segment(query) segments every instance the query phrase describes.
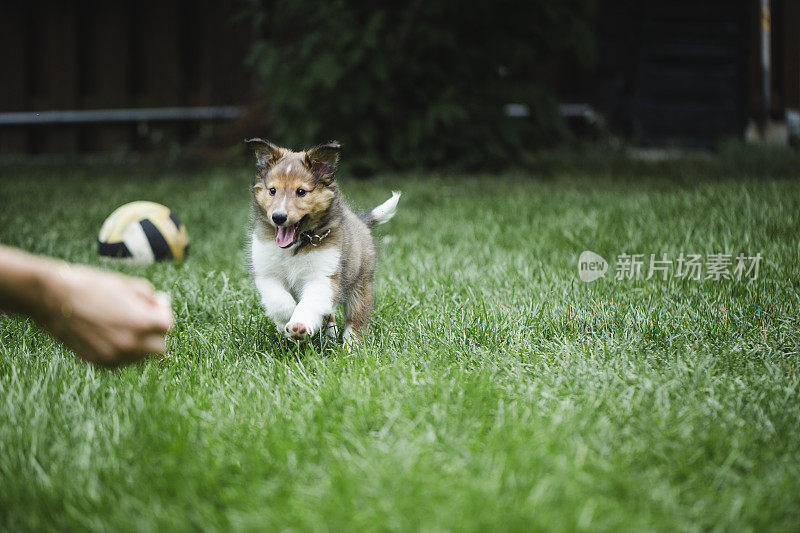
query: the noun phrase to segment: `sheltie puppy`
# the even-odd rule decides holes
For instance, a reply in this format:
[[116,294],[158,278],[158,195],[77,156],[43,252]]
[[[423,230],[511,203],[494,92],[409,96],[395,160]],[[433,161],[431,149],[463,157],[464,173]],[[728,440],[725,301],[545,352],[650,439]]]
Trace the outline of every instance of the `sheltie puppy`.
[[252,274],[267,316],[273,320],[280,334],[290,339],[303,340],[324,329],[325,334],[333,337],[337,335],[334,313],[338,304],[343,305],[345,327],[342,338],[348,349],[363,341],[362,335],[373,308],[373,282],[376,263],[376,253],[370,229],[391,219],[395,214],[401,192],[394,192],[391,198],[374,209],[355,214],[344,201],[334,178],[342,145],[335,141],[317,146],[307,151],[295,152],[256,138],[244,141],[255,150],[257,173],[252,189],[253,197],[253,223],[251,249]]

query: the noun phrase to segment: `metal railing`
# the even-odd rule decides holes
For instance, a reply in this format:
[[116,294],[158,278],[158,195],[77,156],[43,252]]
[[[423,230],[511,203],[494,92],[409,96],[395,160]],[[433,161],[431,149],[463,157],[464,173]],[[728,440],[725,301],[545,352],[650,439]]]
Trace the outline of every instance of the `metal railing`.
[[212,106],[208,107],[176,107],[154,108],[110,109],[86,110],[61,110],[18,112],[10,112],[0,113],[0,126],[16,126],[93,124],[100,123],[119,123],[200,121],[211,120],[232,120],[243,116],[245,109],[240,106]]

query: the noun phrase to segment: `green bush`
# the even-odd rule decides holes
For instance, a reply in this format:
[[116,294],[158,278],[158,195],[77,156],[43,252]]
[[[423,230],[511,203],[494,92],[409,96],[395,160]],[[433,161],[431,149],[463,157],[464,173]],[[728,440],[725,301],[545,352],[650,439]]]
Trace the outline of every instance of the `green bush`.
[[[372,4],[348,0],[314,2],[307,0],[279,0],[249,5],[242,14],[251,20],[258,36],[249,58],[258,75],[270,112],[268,133],[276,142],[299,148],[335,138],[345,145],[347,161],[365,172],[388,167],[450,166],[481,169],[515,162],[522,151],[560,137],[565,132],[554,97],[535,81],[534,71],[542,64],[565,61],[584,66],[591,63],[595,44],[590,24],[592,3],[587,0],[550,1],[544,0],[506,1],[469,4],[450,2],[394,1]],[[514,102],[528,106],[530,119],[504,117],[503,105]]]

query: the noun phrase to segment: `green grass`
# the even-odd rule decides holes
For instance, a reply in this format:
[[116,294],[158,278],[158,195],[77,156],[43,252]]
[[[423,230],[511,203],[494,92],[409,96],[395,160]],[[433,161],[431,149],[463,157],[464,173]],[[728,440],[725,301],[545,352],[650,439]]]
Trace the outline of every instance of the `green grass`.
[[[581,169],[559,173],[468,176],[381,176],[369,182],[342,181],[345,192],[358,207],[374,206],[398,187],[404,191],[397,217],[377,232],[381,255],[376,284],[376,308],[366,349],[353,355],[318,340],[301,349],[278,339],[259,306],[245,264],[251,168],[196,170],[110,167],[6,166],[0,169],[0,243],[144,276],[172,294],[177,325],[168,337],[169,356],[113,372],[88,367],[25,320],[0,316],[0,529],[13,530],[558,530],[795,530],[800,522],[800,296],[800,183],[784,179],[710,177],[690,169],[653,177],[644,164],[621,176]],[[95,259],[95,237],[102,221],[118,204],[146,198],[170,205],[186,221],[192,241],[191,257],[183,265],[124,266]],[[611,260],[619,253],[762,253],[761,277],[755,282],[617,281],[610,276],[589,285],[577,279],[577,256],[588,248]]]

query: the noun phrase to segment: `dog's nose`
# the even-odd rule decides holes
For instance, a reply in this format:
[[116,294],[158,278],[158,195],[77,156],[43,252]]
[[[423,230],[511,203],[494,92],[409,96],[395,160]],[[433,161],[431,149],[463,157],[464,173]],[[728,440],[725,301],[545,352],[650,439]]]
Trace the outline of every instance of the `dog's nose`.
[[280,225],[287,221],[287,215],[284,213],[275,213],[272,215],[272,219],[275,224]]

